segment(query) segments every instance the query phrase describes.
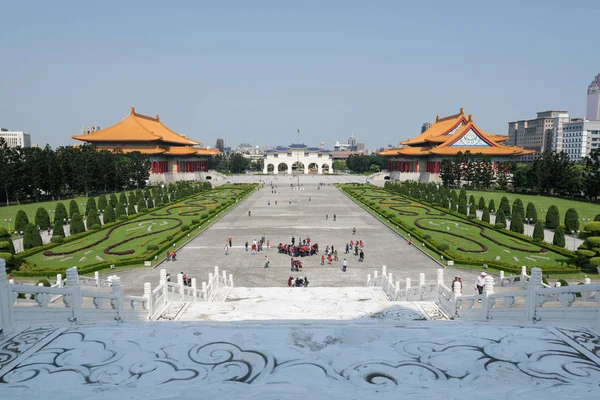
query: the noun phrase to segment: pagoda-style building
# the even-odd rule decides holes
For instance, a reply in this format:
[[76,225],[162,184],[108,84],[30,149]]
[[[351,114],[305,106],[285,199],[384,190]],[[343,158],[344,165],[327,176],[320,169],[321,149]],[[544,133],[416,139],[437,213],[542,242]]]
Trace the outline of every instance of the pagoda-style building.
[[125,153],[137,151],[147,155],[151,161],[151,167],[150,182],[169,182],[183,180],[200,180],[200,173],[208,170],[208,157],[219,153],[217,149],[200,148],[201,143],[187,138],[167,128],[160,120],[159,116],[152,117],[141,114],[135,112],[135,108],[131,107],[130,112],[125,118],[110,127],[86,134],[71,136],[75,139],[95,145],[98,150],[111,150],[120,149]]
[[465,116],[463,107],[459,113],[442,118],[438,115],[435,122],[425,131],[418,136],[400,143],[400,147],[387,149],[379,154],[388,158],[388,169],[391,180],[412,180],[426,182],[440,182],[441,163],[445,159],[454,157],[460,152],[464,153],[469,150],[472,155],[479,154],[491,156],[494,170],[496,170],[497,162],[510,160],[534,152],[515,146],[506,146],[501,143],[508,141],[508,136],[488,134],[479,128],[474,122],[471,115]]

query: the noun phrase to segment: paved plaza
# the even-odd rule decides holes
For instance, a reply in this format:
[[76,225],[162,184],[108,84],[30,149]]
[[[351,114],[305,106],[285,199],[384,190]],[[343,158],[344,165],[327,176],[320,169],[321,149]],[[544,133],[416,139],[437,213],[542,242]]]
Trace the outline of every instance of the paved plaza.
[[[409,278],[417,280],[420,272],[426,273],[426,279],[435,279],[439,265],[375,218],[347,197],[332,184],[336,182],[366,182],[365,176],[300,176],[300,184],[303,190],[293,190],[289,185],[298,183],[297,178],[288,176],[244,176],[229,178],[231,183],[264,181],[267,185],[254,193],[207,230],[192,240],[178,252],[178,261],[161,263],[156,269],[139,268],[119,273],[127,293],[141,294],[144,282],[152,282],[153,286],[158,285],[159,269],[164,268],[175,278],[176,273],[184,272],[200,282],[205,281],[216,265],[232,274],[235,287],[285,287],[290,276],[307,276],[311,287],[365,286],[367,275],[386,266],[398,280]],[[312,243],[318,243],[322,253],[328,245],[338,250],[340,260],[331,264],[320,265],[320,254],[302,258],[303,268],[300,272],[290,272],[290,257],[277,252],[277,244],[290,243],[292,235],[297,239],[310,237]],[[365,260],[362,264],[354,254],[344,255],[345,244],[351,240],[363,240]],[[263,234],[270,243],[272,249],[253,255],[243,247],[247,240],[251,246],[254,239],[259,240]],[[476,279],[477,271],[461,270],[457,272],[468,285]],[[223,253],[228,236],[232,236],[233,245],[227,256]],[[446,273],[446,280],[450,281],[457,271],[449,269]],[[344,256],[348,261],[347,273],[341,271]],[[269,256],[270,268],[265,269],[265,256]],[[270,185],[272,181],[277,193],[272,193]],[[355,226],[356,236],[351,234]]]

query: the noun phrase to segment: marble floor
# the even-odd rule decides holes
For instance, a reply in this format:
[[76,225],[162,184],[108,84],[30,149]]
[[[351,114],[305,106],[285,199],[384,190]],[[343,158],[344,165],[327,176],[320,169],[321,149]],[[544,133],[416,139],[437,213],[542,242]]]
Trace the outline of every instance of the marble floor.
[[379,325],[339,326],[324,322],[307,326],[280,326],[265,321],[261,326],[208,322],[130,323],[109,326],[41,327],[20,329],[0,343],[0,399],[22,399],[42,396],[47,399],[186,399],[209,398],[222,399],[364,399],[433,398],[456,399],[474,396],[480,399],[556,399],[597,398],[600,394],[600,336],[591,330],[452,323],[437,321],[412,321],[401,327]]

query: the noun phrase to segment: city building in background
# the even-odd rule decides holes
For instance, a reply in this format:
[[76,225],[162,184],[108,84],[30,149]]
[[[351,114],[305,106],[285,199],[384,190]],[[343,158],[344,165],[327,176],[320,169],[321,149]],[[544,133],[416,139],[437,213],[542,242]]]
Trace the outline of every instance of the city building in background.
[[431,123],[426,122],[424,123],[423,124],[421,128],[421,133],[423,133],[431,127]]
[[562,143],[560,148],[556,150],[566,152],[570,161],[579,162],[593,151],[598,149],[600,145],[600,121],[591,121],[579,118],[580,119],[573,119],[563,124],[562,129]]
[[217,138],[216,142],[216,146],[215,146],[222,154],[224,151],[224,139],[220,138]]
[[349,150],[352,151],[357,151],[357,141],[354,135],[352,135],[348,138],[348,142]]
[[8,147],[32,147],[30,134],[22,131],[14,131],[4,128],[0,128],[0,137],[7,143]]
[[90,134],[92,133],[100,130],[100,127],[98,126],[83,126],[82,129],[81,134],[83,135]]
[[596,121],[600,120],[600,75],[599,73],[588,87],[587,92],[587,97],[586,114],[585,118],[590,121]]
[[532,152],[528,152],[519,160],[523,162],[529,162],[538,157],[540,153],[552,150],[554,139],[554,130],[555,118],[568,119],[568,111],[549,110],[548,111],[538,112],[536,119],[515,121],[508,123],[508,145],[521,147],[527,150],[532,150]]
[[187,138],[167,128],[160,120],[159,116],[152,117],[137,113],[132,106],[130,112],[125,118],[113,125],[87,134],[72,136],[74,139],[93,144],[100,150],[110,150],[121,149],[124,153],[128,153],[137,151],[147,155],[151,161],[151,167],[150,182],[169,182],[181,180],[200,180],[200,172],[207,171],[209,157],[218,153],[217,149],[199,148],[201,143]]
[[483,154],[491,157],[494,171],[497,167],[497,162],[511,160],[534,152],[515,146],[509,146],[502,144],[510,139],[504,135],[495,135],[489,134],[480,129],[474,122],[471,115],[466,116],[462,107],[459,113],[442,118],[438,115],[435,121],[428,130],[414,138],[401,142],[403,147],[386,149],[378,154],[388,158],[388,171],[392,180],[413,180],[425,182],[441,182],[440,174],[442,161],[456,156],[458,152],[464,153],[469,150],[472,154]]

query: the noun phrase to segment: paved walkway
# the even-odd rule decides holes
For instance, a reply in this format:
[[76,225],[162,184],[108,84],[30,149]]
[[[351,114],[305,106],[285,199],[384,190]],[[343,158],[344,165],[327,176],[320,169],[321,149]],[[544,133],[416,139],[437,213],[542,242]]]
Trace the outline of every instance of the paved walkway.
[[[153,286],[157,284],[159,276],[158,269],[165,268],[174,276],[180,271],[197,278],[199,282],[205,281],[216,265],[234,275],[234,286],[253,287],[285,287],[290,276],[307,276],[313,287],[365,286],[368,274],[386,265],[397,279],[411,278],[417,280],[420,272],[426,273],[426,279],[435,279],[439,265],[392,231],[333,186],[322,186],[319,191],[317,182],[326,178],[308,176],[300,178],[300,183],[304,185],[304,190],[292,190],[290,186],[291,180],[287,177],[278,177],[272,184],[279,186],[275,195],[268,185],[255,193],[206,231],[194,239],[178,253],[178,262],[164,262],[156,269],[138,269],[120,272],[126,293],[141,293],[144,281],[152,282]],[[333,245],[338,251],[340,260],[331,264],[320,265],[320,256],[302,257],[304,267],[301,272],[290,272],[290,257],[276,251],[278,243],[289,243],[292,236],[304,238],[308,236],[324,251],[325,247]],[[364,244],[365,262],[361,264],[355,255],[347,255],[348,265],[347,273],[341,271],[345,244],[351,240],[362,240]],[[270,241],[271,250],[254,255],[244,250],[245,241],[259,240],[263,235]],[[465,282],[474,282],[477,271],[448,269],[447,273],[448,283],[456,273],[460,274]],[[226,256],[223,249],[228,236],[232,236],[233,247]],[[271,268],[264,269],[265,256],[269,257]],[[240,177],[240,179],[260,179],[265,177]],[[352,235],[352,227],[356,227],[356,236]],[[247,217],[250,209],[253,216]],[[332,221],[335,213],[338,220]]]

